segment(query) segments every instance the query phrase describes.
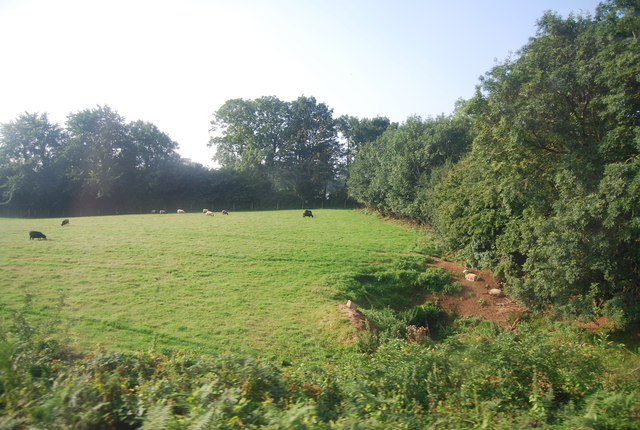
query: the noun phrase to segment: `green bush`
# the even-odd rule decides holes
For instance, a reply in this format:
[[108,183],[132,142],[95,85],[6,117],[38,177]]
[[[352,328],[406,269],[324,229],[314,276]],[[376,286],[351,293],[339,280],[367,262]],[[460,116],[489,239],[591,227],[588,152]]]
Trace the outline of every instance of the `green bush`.
[[[248,428],[515,428],[532,427],[636,429],[640,418],[640,376],[636,370],[640,365],[640,356],[621,346],[568,325],[535,320],[520,325],[517,332],[505,331],[494,324],[476,319],[460,320],[455,326],[458,333],[443,340],[422,345],[380,333],[361,342],[362,352],[345,351],[327,365],[279,365],[270,360],[238,355],[201,355],[179,352],[168,355],[149,352],[131,353],[99,351],[82,355],[73,352],[66,343],[55,341],[55,333],[18,315],[13,323],[0,326],[0,427],[5,428],[63,428],[86,429],[141,428],[145,429]],[[388,327],[400,327],[410,322],[431,325],[439,310],[428,303],[410,311],[372,310],[378,321],[387,321]]]

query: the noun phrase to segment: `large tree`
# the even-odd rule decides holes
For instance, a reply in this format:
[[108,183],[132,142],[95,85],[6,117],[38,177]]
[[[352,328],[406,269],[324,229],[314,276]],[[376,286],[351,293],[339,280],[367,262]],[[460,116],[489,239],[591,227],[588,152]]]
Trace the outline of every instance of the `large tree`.
[[46,114],[24,113],[15,120],[2,125],[0,129],[0,187],[2,198],[2,204],[8,204],[25,209],[28,215],[36,213],[36,208],[53,207],[55,200],[55,194],[54,190],[60,179],[54,161],[65,139],[65,132],[57,125],[50,122]]
[[262,167],[273,168],[282,155],[287,138],[288,126],[290,119],[290,105],[272,96],[253,100],[233,99],[226,102],[216,112],[212,121],[212,132],[220,131],[221,135],[212,137],[209,145],[215,145],[216,149],[215,158],[222,166],[239,170],[248,170]]
[[284,155],[280,163],[286,183],[293,187],[294,192],[303,202],[325,198],[327,187],[336,174],[336,166],[340,149],[337,140],[337,135],[331,110],[324,103],[317,103],[315,98],[302,96],[290,104],[290,118]]
[[135,158],[128,131],[124,118],[107,106],[98,106],[93,109],[88,109],[69,115],[66,125],[69,136],[69,141],[65,152],[69,165],[69,176],[81,186],[80,190],[84,195],[99,198],[110,196],[115,190],[118,182],[127,169],[135,168]]
[[217,146],[216,159],[223,167],[243,171],[250,171],[269,179],[276,192],[295,194],[302,202],[323,199],[328,185],[335,178],[340,152],[332,111],[325,104],[317,102],[315,98],[303,96],[292,102],[284,102],[274,97],[265,97],[254,100],[233,99],[226,102],[215,114],[211,129],[219,134],[211,138],[210,144]]
[[344,141],[344,162],[346,169],[350,166],[357,154],[359,148],[365,144],[374,141],[386,131],[390,126],[397,128],[397,123],[392,124],[388,118],[379,116],[374,118],[360,118],[349,115],[343,115],[336,119],[336,126]]

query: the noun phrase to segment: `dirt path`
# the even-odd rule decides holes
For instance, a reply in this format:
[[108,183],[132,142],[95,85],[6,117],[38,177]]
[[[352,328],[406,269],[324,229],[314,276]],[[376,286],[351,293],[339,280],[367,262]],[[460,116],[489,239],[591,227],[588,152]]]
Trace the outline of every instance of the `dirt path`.
[[430,267],[441,267],[449,271],[456,282],[462,284],[462,293],[458,296],[451,296],[440,294],[431,295],[428,299],[433,300],[437,299],[440,306],[445,310],[454,312],[457,316],[481,316],[506,328],[512,327],[512,324],[525,309],[522,305],[506,296],[496,297],[489,295],[489,289],[501,287],[489,270],[480,271],[471,269],[468,271],[478,275],[476,281],[466,280],[463,274],[465,267],[456,263],[434,258],[434,262],[429,264]]

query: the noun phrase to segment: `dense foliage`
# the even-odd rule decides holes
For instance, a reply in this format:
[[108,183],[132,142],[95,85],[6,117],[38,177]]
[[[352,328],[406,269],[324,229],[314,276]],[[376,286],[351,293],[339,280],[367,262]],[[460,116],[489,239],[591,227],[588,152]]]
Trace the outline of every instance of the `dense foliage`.
[[[395,130],[388,130],[381,138],[361,148],[352,167],[349,182],[351,193],[360,201],[382,211],[430,223],[441,236],[448,250],[455,251],[471,265],[492,267],[506,282],[507,289],[531,308],[542,311],[550,305],[559,312],[589,316],[604,313],[624,325],[640,318],[639,260],[640,256],[638,205],[640,197],[640,47],[635,30],[640,28],[639,11],[635,2],[611,1],[600,4],[595,15],[561,17],[548,11],[539,21],[539,31],[519,53],[486,73],[474,97],[463,104],[455,116],[422,122],[412,118]],[[429,133],[427,129],[439,127],[441,133]]]
[[579,329],[543,322],[521,324],[517,332],[503,331],[489,323],[464,319],[451,329],[450,336],[442,342],[412,342],[390,337],[378,340],[374,348],[365,355],[354,350],[333,363],[319,366],[275,362],[271,360],[231,355],[200,356],[190,353],[164,353],[154,350],[138,353],[97,351],[78,355],[55,332],[61,327],[54,325],[40,326],[28,320],[22,310],[0,328],[0,427],[4,429],[41,428],[107,429],[140,428],[146,429],[323,428],[574,428],[635,429],[640,421],[640,390],[639,357],[603,337],[591,338]]
[[398,127],[390,127],[376,140],[361,146],[349,171],[348,185],[350,194],[359,201],[382,212],[416,219],[423,222],[428,221],[429,191],[446,166],[459,160],[471,143],[471,123],[468,117],[461,114],[455,114],[451,116],[424,120],[418,117],[412,117]]

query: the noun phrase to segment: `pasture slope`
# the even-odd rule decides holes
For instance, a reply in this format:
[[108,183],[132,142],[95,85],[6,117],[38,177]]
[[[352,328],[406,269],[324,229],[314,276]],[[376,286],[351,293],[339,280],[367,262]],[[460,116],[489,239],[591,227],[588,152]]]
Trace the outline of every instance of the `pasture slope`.
[[[344,347],[342,340],[353,330],[338,310],[328,278],[338,273],[350,273],[379,260],[392,259],[411,251],[419,238],[418,232],[394,223],[383,222],[376,216],[352,210],[316,210],[314,219],[302,217],[302,211],[241,212],[211,217],[198,213],[155,215],[130,215],[70,218],[70,224],[61,228],[59,219],[0,219],[0,283],[3,287],[0,303],[0,311],[4,318],[30,300],[29,313],[35,318],[62,318],[72,339],[82,348],[94,348],[98,343],[111,350],[131,351],[149,348],[152,344],[159,349],[184,349],[205,352],[229,351],[293,359],[325,360]],[[48,236],[48,241],[29,241],[29,230],[40,230]]]

